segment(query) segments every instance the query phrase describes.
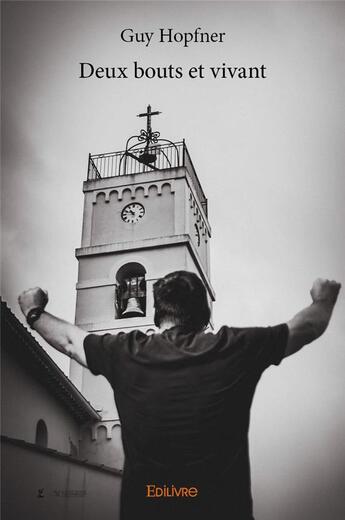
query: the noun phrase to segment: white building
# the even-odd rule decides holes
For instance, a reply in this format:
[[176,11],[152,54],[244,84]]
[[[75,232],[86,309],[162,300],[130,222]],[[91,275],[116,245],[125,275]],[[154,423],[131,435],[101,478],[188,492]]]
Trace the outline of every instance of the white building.
[[[1,513],[4,520],[15,520],[28,517],[37,520],[55,519],[60,520],[93,520],[97,514],[108,520],[116,520],[121,482],[120,464],[115,465],[112,460],[106,465],[84,454],[92,451],[87,444],[87,438],[96,452],[99,439],[103,439],[103,432],[94,428],[101,417],[64,374],[26,328],[19,321],[3,302],[1,308],[1,330],[2,334],[1,361],[1,375],[2,415],[1,419],[2,507]],[[87,431],[94,431],[95,437],[93,441]]]

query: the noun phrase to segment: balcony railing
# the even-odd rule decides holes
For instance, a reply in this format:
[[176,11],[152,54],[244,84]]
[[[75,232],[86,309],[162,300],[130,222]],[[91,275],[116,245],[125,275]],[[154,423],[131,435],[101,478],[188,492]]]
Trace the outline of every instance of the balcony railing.
[[132,174],[142,174],[157,170],[169,169],[179,167],[186,167],[201,204],[207,216],[207,200],[203,191],[185,143],[185,141],[174,143],[150,145],[148,151],[156,156],[153,167],[147,165],[140,161],[141,156],[147,151],[144,147],[131,149],[129,153],[122,151],[93,155],[89,155],[87,180],[89,181]]

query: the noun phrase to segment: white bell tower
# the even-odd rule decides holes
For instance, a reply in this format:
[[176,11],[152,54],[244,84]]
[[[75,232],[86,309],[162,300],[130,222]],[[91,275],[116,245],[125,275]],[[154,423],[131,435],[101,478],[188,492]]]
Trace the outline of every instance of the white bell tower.
[[[161,138],[159,132],[153,132],[151,126],[151,116],[159,114],[147,106],[147,112],[138,116],[147,118],[147,129],[128,139],[125,151],[89,156],[88,173],[83,189],[85,196],[81,247],[76,250],[79,266],[77,289],[76,324],[85,330],[100,334],[138,329],[148,332],[155,331],[152,286],[157,279],[174,270],[188,270],[197,273],[205,284],[211,306],[215,296],[210,281],[209,248],[211,233],[207,215],[207,201],[184,141],[175,143]],[[104,421],[112,423],[118,421],[112,389],[104,378],[95,376],[72,360],[70,374],[73,382],[100,413]]]

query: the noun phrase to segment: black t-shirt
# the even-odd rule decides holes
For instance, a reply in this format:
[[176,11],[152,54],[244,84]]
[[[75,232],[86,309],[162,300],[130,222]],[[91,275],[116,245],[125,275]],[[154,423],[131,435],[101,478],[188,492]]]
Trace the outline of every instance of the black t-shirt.
[[[147,335],[138,330],[128,333],[97,335],[90,333],[83,342],[88,366],[92,373],[105,375],[114,390],[114,395],[122,427],[122,437],[125,455],[125,463],[121,497],[121,520],[141,518],[171,520],[180,516],[180,520],[208,519],[245,520],[253,519],[248,448],[248,435],[250,408],[256,385],[263,371],[271,364],[278,365],[284,356],[288,335],[287,324],[263,328],[231,328],[224,326],[216,333],[186,333],[177,326],[158,334]],[[156,486],[171,494],[173,485],[175,489],[196,487],[197,495],[193,497],[152,497],[160,492],[148,485]]]

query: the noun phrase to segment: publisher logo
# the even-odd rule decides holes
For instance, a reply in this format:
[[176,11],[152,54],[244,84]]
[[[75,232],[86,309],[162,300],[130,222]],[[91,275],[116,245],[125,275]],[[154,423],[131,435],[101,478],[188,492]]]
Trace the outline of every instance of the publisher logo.
[[198,488],[194,486],[190,487],[185,486],[177,487],[174,485],[166,485],[160,486],[153,484],[146,484],[146,497],[149,498],[195,498],[198,494]]

